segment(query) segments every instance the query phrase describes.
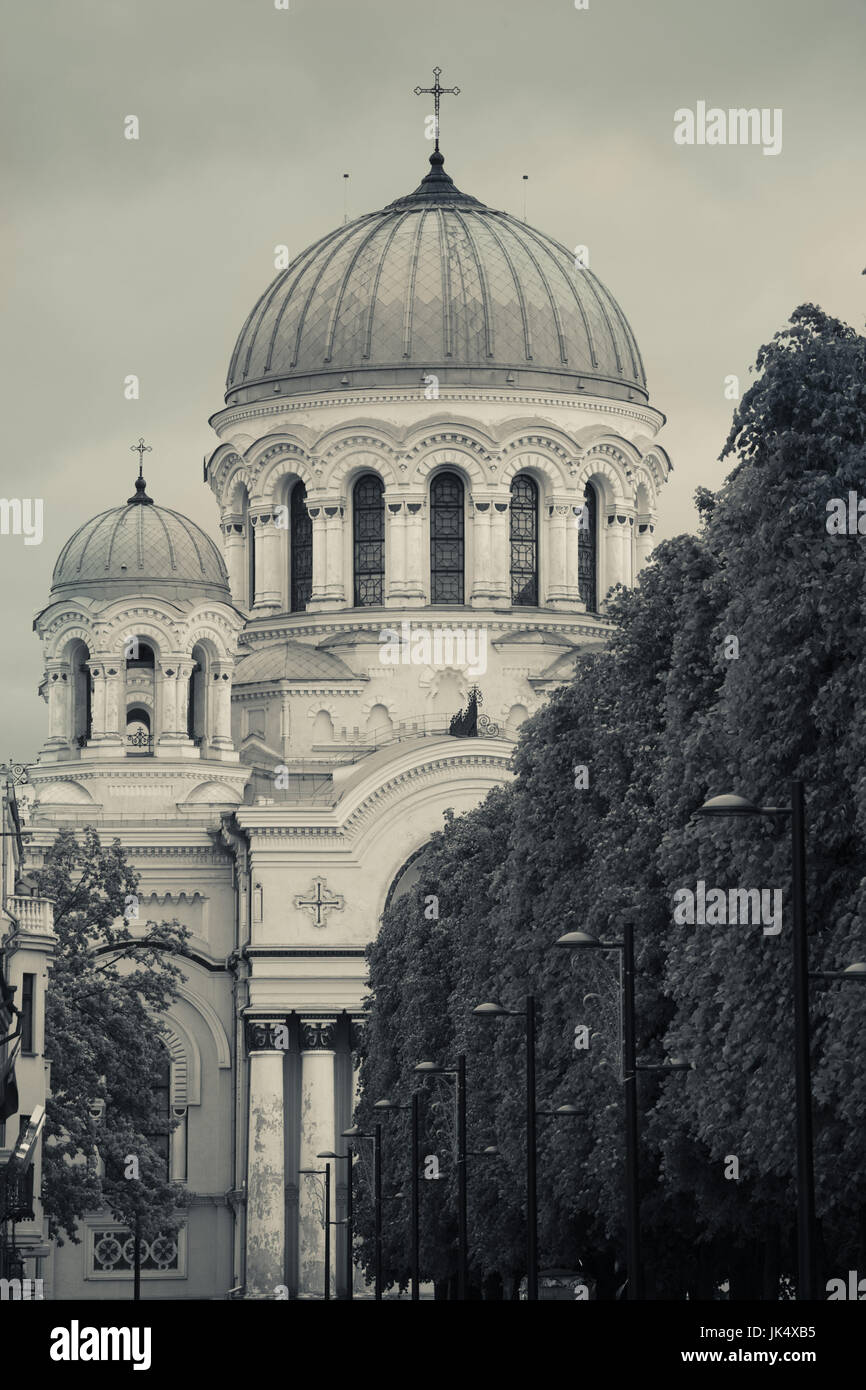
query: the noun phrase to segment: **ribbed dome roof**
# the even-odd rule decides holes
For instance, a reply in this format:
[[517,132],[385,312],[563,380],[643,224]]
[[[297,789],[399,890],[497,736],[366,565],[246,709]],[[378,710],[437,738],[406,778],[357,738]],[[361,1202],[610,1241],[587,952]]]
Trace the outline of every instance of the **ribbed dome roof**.
[[144,491],[143,478],[136,483],[136,496],[123,506],[112,508],[84,523],[65,544],[56,563],[52,581],[52,593],[71,589],[86,593],[106,589],[107,593],[175,591],[180,586],[195,586],[201,595],[232,603],[225,566],[216,544],[194,523],[177,512],[153,504]]
[[233,684],[240,685],[261,682],[343,680],[357,681],[366,677],[357,677],[346,664],[336,656],[300,642],[287,641],[277,644],[271,644],[254,651],[239,661],[235,669]]
[[391,384],[420,386],[422,372],[433,371],[443,384],[501,385],[572,392],[581,389],[613,398],[646,397],[645,374],[636,341],[618,303],[589,269],[575,269],[574,253],[537,230],[460,192],[444,171],[441,154],[431,156],[432,169],[414,193],[335,230],[299,255],[262,295],[241,331],[228,371],[227,404],[311,391]]

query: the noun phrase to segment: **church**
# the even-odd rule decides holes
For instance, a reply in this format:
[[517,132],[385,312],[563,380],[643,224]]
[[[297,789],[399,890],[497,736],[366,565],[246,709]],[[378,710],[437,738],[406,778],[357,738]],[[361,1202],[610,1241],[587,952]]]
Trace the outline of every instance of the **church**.
[[[632,585],[650,552],[669,459],[656,440],[665,418],[650,402],[640,350],[620,305],[581,258],[548,235],[460,190],[446,171],[438,141],[416,189],[331,231],[292,259],[255,302],[236,340],[203,480],[217,505],[203,501],[197,521],[171,510],[171,497],[146,482],[143,439],[133,494],[85,523],[63,546],[34,628],[43,648],[47,735],[22,800],[34,867],[61,827],[96,826],[104,842],[118,836],[140,875],[139,923],[177,919],[192,932],[181,995],[168,1016],[163,1101],[175,1119],[166,1170],[190,1192],[178,1238],[157,1238],[143,1252],[145,1299],[321,1297],[324,1237],[319,1153],[345,1150],[341,1132],[352,1124],[357,1039],[364,1025],[365,950],[393,896],[412,891],[420,855],[447,815],[467,812],[507,778],[519,727],[572,672],[577,655],[607,640],[606,598],[613,585]],[[80,1245],[68,1243],[40,1262],[47,1298],[129,1299],[132,1273],[130,1234],[96,1212],[82,1222]],[[334,1295],[345,1295],[345,1227],[334,1225]],[[346,1164],[336,1164],[330,1219],[345,1219]]]

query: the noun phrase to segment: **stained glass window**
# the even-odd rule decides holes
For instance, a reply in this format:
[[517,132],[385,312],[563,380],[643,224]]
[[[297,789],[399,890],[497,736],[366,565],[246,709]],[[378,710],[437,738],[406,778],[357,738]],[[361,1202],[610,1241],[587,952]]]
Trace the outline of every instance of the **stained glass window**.
[[537,487],[533,479],[526,475],[518,475],[511,484],[510,529],[511,600],[513,605],[538,606],[538,498]]
[[579,596],[585,603],[588,611],[597,613],[597,552],[598,510],[597,499],[594,487],[588,483],[584,492],[584,508],[578,531],[578,572]]
[[464,490],[460,478],[452,473],[439,473],[433,480],[430,491],[431,603],[460,604],[464,601]]
[[382,606],[384,601],[385,539],[384,483],[376,474],[363,474],[354,485],[353,496],[354,606]]
[[306,507],[306,488],[299,480],[292,489],[290,505],[291,530],[290,535],[291,561],[290,608],[292,612],[304,611],[310,598],[312,589],[312,522]]

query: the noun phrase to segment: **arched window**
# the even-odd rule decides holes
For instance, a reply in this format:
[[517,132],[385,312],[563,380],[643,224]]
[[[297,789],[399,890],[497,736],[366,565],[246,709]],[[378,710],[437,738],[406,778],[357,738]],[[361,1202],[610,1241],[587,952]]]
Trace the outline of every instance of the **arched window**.
[[444,472],[436,475],[430,489],[431,604],[462,604],[464,599],[464,491],[461,479],[454,473]]
[[255,529],[251,516],[247,510],[246,519],[247,563],[247,608],[252,609],[255,602],[256,586],[256,552]]
[[359,478],[353,489],[353,537],[354,603],[356,607],[381,606],[384,601],[385,543],[384,485],[378,476],[368,473]]
[[92,681],[88,663],[91,654],[83,641],[76,640],[70,650],[69,657],[72,692],[71,733],[75,745],[83,746],[92,735]]
[[598,508],[596,492],[593,486],[587,482],[584,493],[584,504],[578,531],[578,573],[579,595],[586,605],[587,611],[598,612],[597,593],[597,554]]
[[156,708],[155,653],[150,644],[134,636],[127,639],[125,669],[127,718],[126,723],[126,740],[128,753],[142,755],[151,753],[153,746],[153,723],[150,710]]
[[191,653],[194,664],[189,679],[187,705],[187,733],[189,738],[200,743],[206,733],[206,692],[207,688],[205,676],[206,657],[202,647],[196,644]]
[[306,488],[302,481],[297,481],[292,489],[290,504],[290,548],[291,552],[290,587],[290,612],[305,611],[312,592],[312,522],[306,507]]
[[510,537],[511,601],[513,605],[538,606],[538,491],[534,479],[522,473],[511,483]]

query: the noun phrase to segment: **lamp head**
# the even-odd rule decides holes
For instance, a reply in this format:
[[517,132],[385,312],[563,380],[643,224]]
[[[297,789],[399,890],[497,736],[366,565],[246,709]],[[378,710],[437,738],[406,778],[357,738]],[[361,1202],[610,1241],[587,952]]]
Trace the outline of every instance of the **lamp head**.
[[508,1009],[500,1004],[493,1002],[485,1002],[473,1008],[471,1012],[473,1016],[483,1019],[491,1019],[511,1016],[513,1011]]
[[598,947],[602,944],[599,939],[584,931],[571,931],[558,938],[554,945],[567,949]]
[[734,794],[723,794],[709,799],[693,813],[697,815],[704,816],[752,816],[761,814],[760,808],[752,802],[745,798]]
[[413,1069],[414,1072],[422,1075],[443,1074],[444,1068],[429,1060],[418,1062]]

